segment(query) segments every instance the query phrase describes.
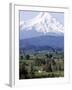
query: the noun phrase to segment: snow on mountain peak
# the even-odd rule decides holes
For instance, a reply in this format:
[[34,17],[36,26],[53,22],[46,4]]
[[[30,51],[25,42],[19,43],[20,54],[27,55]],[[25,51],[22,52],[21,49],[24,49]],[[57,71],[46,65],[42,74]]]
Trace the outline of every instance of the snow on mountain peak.
[[56,33],[64,33],[64,28],[62,24],[56,20],[57,19],[53,17],[49,14],[51,13],[45,12],[39,12],[41,13],[34,18],[30,20],[26,21],[21,21],[20,24],[20,30],[25,30],[29,31],[30,30],[34,30],[31,28],[36,28],[34,29],[38,32],[43,32],[41,33],[45,34],[49,32]]

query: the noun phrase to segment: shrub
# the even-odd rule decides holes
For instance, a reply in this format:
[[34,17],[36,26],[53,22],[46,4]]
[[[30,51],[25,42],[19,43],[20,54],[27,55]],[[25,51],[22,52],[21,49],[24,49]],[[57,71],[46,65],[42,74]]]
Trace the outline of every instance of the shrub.
[[26,55],[25,57],[28,61],[30,59],[30,55]]
[[21,54],[20,59],[23,60],[23,55],[22,56]]
[[30,75],[27,68],[26,68],[25,64],[20,64],[19,69],[19,78],[21,79],[25,79],[30,78]]

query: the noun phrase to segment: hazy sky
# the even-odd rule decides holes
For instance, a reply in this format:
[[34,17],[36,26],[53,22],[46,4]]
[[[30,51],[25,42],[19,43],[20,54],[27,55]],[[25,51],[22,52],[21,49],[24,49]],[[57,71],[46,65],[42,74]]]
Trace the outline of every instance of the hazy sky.
[[[36,11],[20,11],[20,21],[28,21],[28,20],[33,18],[37,16],[40,12]],[[57,19],[60,23],[64,25],[64,13],[60,12],[49,12],[53,17]]]

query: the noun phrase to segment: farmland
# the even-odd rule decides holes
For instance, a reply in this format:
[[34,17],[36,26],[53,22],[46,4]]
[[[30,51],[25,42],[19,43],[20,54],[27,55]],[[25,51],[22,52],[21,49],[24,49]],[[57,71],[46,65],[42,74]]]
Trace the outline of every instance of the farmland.
[[40,52],[33,53],[29,54],[31,53],[27,54],[29,53],[25,54],[26,53],[20,53],[19,58],[19,79],[25,79],[40,78],[49,78],[60,77],[64,77],[64,52],[62,51],[51,52],[45,51],[38,51]]

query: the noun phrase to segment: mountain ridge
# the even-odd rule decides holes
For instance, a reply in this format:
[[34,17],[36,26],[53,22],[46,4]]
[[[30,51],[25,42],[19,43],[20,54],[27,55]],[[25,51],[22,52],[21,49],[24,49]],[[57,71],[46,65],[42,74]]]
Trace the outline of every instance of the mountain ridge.
[[25,50],[31,51],[29,50],[42,50],[40,51],[45,50],[62,50],[63,52],[64,48],[64,36],[41,36],[33,38],[25,39],[20,40],[19,45],[21,50],[22,48],[25,52]]

